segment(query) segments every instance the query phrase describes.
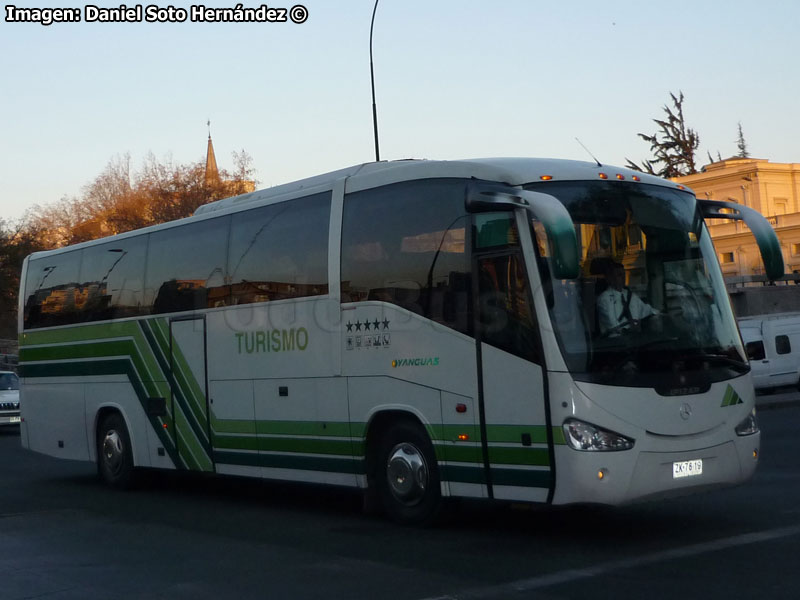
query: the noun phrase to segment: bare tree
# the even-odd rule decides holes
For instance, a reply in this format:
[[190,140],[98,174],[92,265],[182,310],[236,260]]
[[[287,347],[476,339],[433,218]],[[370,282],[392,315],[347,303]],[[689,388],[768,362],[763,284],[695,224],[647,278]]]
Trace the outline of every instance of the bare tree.
[[55,204],[34,207],[29,216],[28,222],[35,228],[45,247],[53,248],[110,235],[189,216],[200,206],[209,202],[251,191],[255,184],[251,157],[243,150],[233,153],[235,168],[233,174],[221,169],[217,178],[209,179],[205,177],[205,163],[201,161],[185,164],[175,164],[170,156],[160,161],[151,153],[147,156],[140,171],[131,173],[129,154],[114,157],[95,179],[84,187],[80,198],[63,198]]

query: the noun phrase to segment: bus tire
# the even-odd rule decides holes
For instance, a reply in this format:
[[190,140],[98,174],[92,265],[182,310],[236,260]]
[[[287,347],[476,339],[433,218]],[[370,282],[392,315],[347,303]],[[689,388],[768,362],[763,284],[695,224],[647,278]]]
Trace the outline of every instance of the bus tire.
[[105,483],[111,487],[118,489],[129,489],[134,485],[135,477],[132,449],[129,434],[125,422],[120,413],[115,412],[105,416],[100,423],[97,434],[97,456],[98,474]]
[[378,449],[378,465],[377,490],[382,505],[387,515],[396,522],[407,525],[430,525],[437,519],[442,502],[439,472],[432,444],[424,429],[416,423],[401,421],[390,426],[381,437]]

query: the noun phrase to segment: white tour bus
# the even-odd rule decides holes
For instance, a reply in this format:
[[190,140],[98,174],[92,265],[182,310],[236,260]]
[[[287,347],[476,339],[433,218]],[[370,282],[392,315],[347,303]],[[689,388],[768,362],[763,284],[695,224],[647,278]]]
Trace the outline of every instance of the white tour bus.
[[740,483],[756,469],[760,441],[750,370],[704,218],[743,219],[758,238],[768,275],[777,278],[784,270],[776,235],[763,217],[741,205],[699,200],[683,186],[629,170],[571,161],[531,159],[371,162],[203,206],[191,218],[30,256],[24,264],[19,311],[23,446],[56,457],[97,462],[100,475],[111,485],[128,487],[137,467],[189,470],[357,487],[398,522],[425,522],[435,517],[444,497],[471,497],[546,503],[621,503]]

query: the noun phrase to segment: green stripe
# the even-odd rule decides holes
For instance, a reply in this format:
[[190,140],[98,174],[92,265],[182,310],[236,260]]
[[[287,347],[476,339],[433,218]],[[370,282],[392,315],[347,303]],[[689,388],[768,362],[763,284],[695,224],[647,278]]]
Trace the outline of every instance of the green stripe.
[[306,435],[340,437],[349,437],[351,434],[351,427],[349,423],[343,422],[329,422],[299,421],[263,421],[261,420],[256,422],[257,432],[260,434],[285,435]]
[[122,340],[104,341],[91,344],[84,343],[80,344],[36,347],[27,347],[21,350],[20,356],[21,362],[68,360],[92,358],[127,357],[132,360],[141,381],[151,396],[158,396],[163,394],[163,376],[154,373],[153,368],[155,364],[153,361],[147,361],[141,354],[140,349],[132,338]]
[[165,319],[151,319],[140,323],[143,334],[156,360],[168,377],[173,400],[173,408],[176,418],[176,424],[180,438],[179,448],[183,447],[188,450],[186,458],[190,463],[190,468],[206,471],[213,471],[213,466],[210,443],[206,432],[205,415],[198,417],[193,410],[192,401],[186,399],[185,384],[181,385],[180,380],[171,370],[172,363],[169,343],[164,337],[164,328],[169,326]]
[[548,442],[547,432],[547,427],[538,425],[521,426],[519,425],[487,425],[487,438],[489,442],[516,443],[521,443],[522,435],[530,435],[532,443],[545,444]]
[[446,424],[442,426],[442,436],[441,441],[458,441],[458,436],[461,434],[465,434],[469,436],[470,441],[477,442],[481,441],[480,429],[476,426],[471,424],[463,425],[454,425]]
[[482,454],[480,450],[480,446],[470,445],[467,443],[455,444],[437,445],[437,448],[443,448],[444,456],[448,461],[457,462],[463,462],[483,464]]
[[490,446],[488,450],[490,462],[493,465],[503,464],[516,465],[549,466],[550,462],[550,452],[545,448],[517,447],[496,447]]
[[62,329],[26,332],[20,335],[20,346],[55,344],[82,341],[94,341],[117,337],[134,337],[138,330],[138,323],[134,321],[92,325],[85,325]]
[[[97,360],[69,363],[24,363],[20,365],[20,375],[27,378],[52,377],[80,377],[110,375],[126,375],[145,412],[149,396],[144,386],[133,368],[129,358]],[[175,447],[170,437],[157,417],[147,417],[150,423],[164,448],[177,466],[180,462]],[[169,419],[165,419],[169,427],[174,426]]]
[[213,433],[213,448],[225,450],[244,450],[257,451],[259,448],[258,438],[254,436],[243,436],[221,435]]
[[214,459],[217,463],[224,464],[267,467],[272,468],[281,468],[299,470],[307,470],[353,474],[364,474],[363,460],[351,460],[338,458],[314,457],[298,455],[274,455],[259,453],[241,453],[225,451],[214,451]]
[[352,456],[352,442],[348,440],[330,440],[307,438],[286,438],[214,435],[215,448],[258,450],[265,451],[278,452],[316,454],[325,454],[343,456]]
[[550,488],[552,481],[552,474],[550,470],[535,471],[529,470],[520,470],[497,468],[492,468],[491,472],[492,482],[493,485],[501,485],[523,487]]
[[210,420],[213,435],[229,433],[230,434],[256,434],[256,425],[255,421],[250,419],[234,420],[221,420],[216,417],[212,408],[210,412]]

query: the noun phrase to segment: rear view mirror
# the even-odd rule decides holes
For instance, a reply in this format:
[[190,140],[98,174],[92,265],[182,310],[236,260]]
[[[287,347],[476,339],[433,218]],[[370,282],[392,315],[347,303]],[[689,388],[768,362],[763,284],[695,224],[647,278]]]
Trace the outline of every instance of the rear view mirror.
[[[752,208],[732,202],[712,200],[705,200],[697,199],[698,205],[704,218],[716,218],[743,221],[752,232],[758,245],[764,265],[767,277],[771,280],[778,279],[784,275],[784,262],[779,240],[773,228],[763,216]],[[723,213],[723,209],[729,211]]]

